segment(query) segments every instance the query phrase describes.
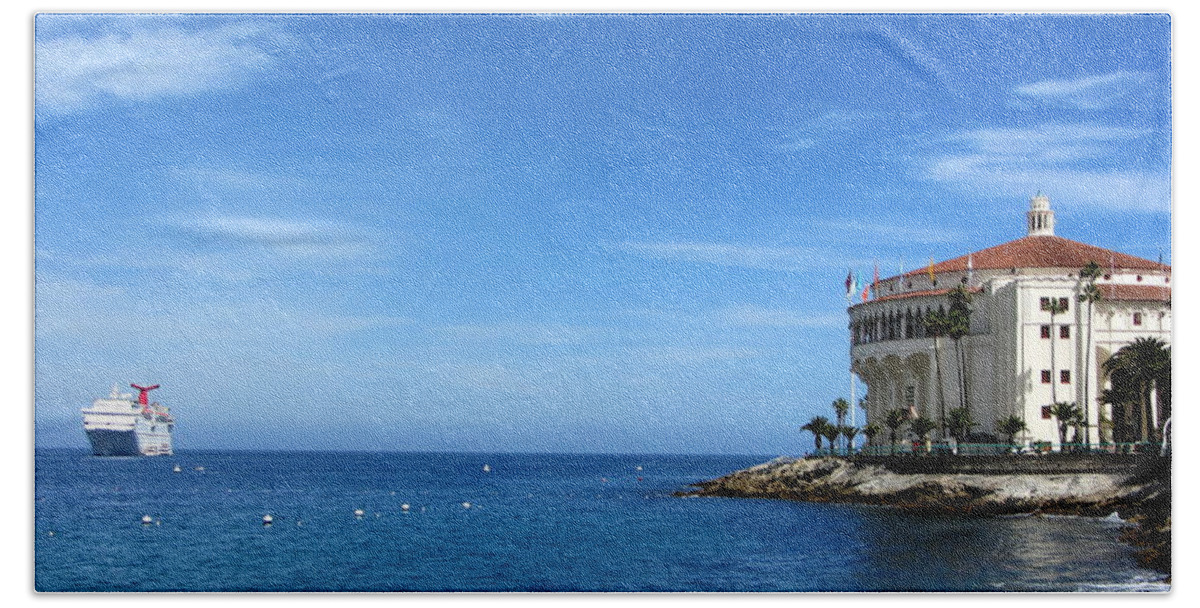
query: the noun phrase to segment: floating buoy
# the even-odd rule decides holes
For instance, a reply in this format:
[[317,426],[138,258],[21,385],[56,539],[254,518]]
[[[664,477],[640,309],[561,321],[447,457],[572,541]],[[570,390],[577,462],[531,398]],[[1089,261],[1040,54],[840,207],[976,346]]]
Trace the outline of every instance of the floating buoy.
[[468,509],[471,507],[471,503],[469,502],[463,502],[462,505],[463,508]]
[[173,472],[176,473],[181,473],[182,469],[179,465],[175,465],[173,468]]
[[640,482],[644,480],[643,479],[641,476],[638,476],[636,480]]
[[410,505],[406,503],[405,503],[401,505],[401,510],[406,512],[410,510]]
[[55,536],[55,532],[53,531],[48,531],[48,536]]
[[487,464],[484,464],[482,468],[483,472],[487,473],[491,471],[491,467]]
[[268,526],[272,525],[273,521],[273,515],[267,514],[262,517],[262,523],[264,526]]
[[380,518],[381,514],[377,512],[373,515],[377,518]]
[[161,526],[161,520],[155,520],[155,525],[157,526]]
[[643,469],[644,468],[640,465],[636,466],[636,468],[637,471],[642,471]]
[[390,493],[389,491],[389,495],[393,496],[395,495],[395,491],[391,491]]
[[152,517],[148,515],[144,515],[141,519],[141,521],[144,525],[148,525],[152,523],[153,519]]
[[365,512],[361,509],[357,509],[354,511],[354,515],[359,518],[363,517],[364,513]]

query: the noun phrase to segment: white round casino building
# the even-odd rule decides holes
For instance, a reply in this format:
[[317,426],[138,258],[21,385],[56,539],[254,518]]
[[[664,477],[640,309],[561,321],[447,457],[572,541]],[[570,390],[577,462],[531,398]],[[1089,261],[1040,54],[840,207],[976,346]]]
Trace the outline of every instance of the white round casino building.
[[[977,432],[1004,437],[995,427],[998,420],[1011,415],[1022,417],[1028,429],[1018,439],[1059,444],[1057,424],[1048,407],[1055,402],[1073,402],[1086,411],[1091,441],[1112,440],[1111,425],[1098,426],[1098,415],[1114,421],[1113,409],[1098,399],[1107,382],[1101,366],[1115,351],[1139,338],[1153,338],[1171,344],[1171,266],[1054,236],[1055,218],[1048,198],[1040,194],[1030,200],[1025,237],[878,281],[873,298],[849,308],[852,372],[868,386],[865,404],[868,422],[882,427],[887,411],[898,409],[939,422],[946,411],[959,406],[960,387],[966,385],[966,401]],[[949,309],[949,292],[961,284],[972,292],[970,332],[959,341],[965,363],[960,383],[955,344],[943,336],[937,349],[924,320],[931,311]],[[1085,283],[1079,271],[1091,261],[1103,269],[1096,283],[1102,298],[1092,306],[1090,325],[1087,305],[1077,299]],[[1116,428],[1128,428],[1133,411],[1118,411]],[[1160,427],[1158,407],[1151,407],[1154,428]],[[1052,303],[1067,309],[1052,315]],[[1094,352],[1085,357],[1088,343]]]

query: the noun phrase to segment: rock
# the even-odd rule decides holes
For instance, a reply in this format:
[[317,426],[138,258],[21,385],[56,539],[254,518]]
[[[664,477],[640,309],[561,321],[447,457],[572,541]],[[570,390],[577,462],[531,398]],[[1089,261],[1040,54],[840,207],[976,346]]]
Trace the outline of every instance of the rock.
[[1120,518],[1140,524],[1122,532],[1122,539],[1139,547],[1138,559],[1144,566],[1170,573],[1170,487],[1169,466],[1164,474],[1148,475],[1123,472],[1048,474],[976,474],[894,473],[881,466],[828,457],[800,459],[778,459],[693,485],[696,489],[676,495],[788,499],[813,502],[841,502],[895,506],[910,509],[976,515],[1001,515],[1031,513],[1062,514],[1104,517],[1116,512]]

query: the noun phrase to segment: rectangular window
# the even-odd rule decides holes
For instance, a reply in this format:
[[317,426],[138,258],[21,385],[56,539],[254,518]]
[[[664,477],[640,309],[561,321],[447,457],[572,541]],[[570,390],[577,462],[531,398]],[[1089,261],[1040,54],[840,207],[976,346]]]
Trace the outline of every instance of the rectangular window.
[[1069,310],[1069,298],[1058,298],[1058,307],[1064,312]]
[[1040,309],[1047,312],[1050,308],[1050,304],[1051,300],[1047,297],[1041,297],[1040,300]]
[[1070,370],[1060,370],[1060,384],[1070,384],[1071,380],[1071,374]]
[[1042,406],[1041,411],[1041,415],[1042,419],[1051,419],[1052,417],[1051,410],[1051,406]]
[[1066,339],[1070,339],[1070,326],[1063,325],[1065,326],[1060,326],[1059,335],[1060,333],[1060,338]]
[[1133,313],[1133,325],[1138,326],[1142,325],[1142,313],[1138,312]]
[[1051,336],[1051,327],[1048,325],[1042,325],[1040,329],[1041,337],[1043,339],[1049,339]]
[[1052,382],[1052,374],[1051,370],[1041,370],[1041,382],[1044,384],[1048,384]]

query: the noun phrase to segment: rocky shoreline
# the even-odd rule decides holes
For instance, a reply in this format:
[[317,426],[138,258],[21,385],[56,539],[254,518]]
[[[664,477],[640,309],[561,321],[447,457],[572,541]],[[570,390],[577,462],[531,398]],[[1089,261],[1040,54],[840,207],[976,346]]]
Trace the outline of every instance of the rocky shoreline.
[[837,502],[882,505],[915,510],[946,512],[980,516],[1020,514],[1062,514],[1103,517],[1116,513],[1120,518],[1137,524],[1122,531],[1121,540],[1135,545],[1140,565],[1171,575],[1170,514],[1170,469],[1154,472],[1114,472],[1054,474],[990,474],[896,473],[878,464],[856,462],[841,458],[820,458],[782,458],[693,485],[697,488],[677,495],[783,499],[816,502]]

